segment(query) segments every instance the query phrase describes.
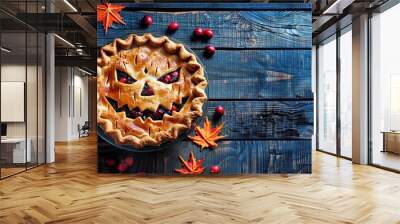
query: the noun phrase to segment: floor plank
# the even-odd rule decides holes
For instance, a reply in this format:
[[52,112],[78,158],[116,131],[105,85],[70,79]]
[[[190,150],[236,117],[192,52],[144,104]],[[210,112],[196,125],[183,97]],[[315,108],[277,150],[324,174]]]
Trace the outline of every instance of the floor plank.
[[67,144],[57,143],[56,163],[40,167],[0,181],[0,223],[179,223],[400,223],[400,179],[398,174],[367,166],[353,165],[348,161],[318,152],[313,152],[313,175],[278,175],[227,177],[223,178],[201,177],[180,178],[176,177],[139,177],[130,175],[96,174],[96,139],[91,137]]

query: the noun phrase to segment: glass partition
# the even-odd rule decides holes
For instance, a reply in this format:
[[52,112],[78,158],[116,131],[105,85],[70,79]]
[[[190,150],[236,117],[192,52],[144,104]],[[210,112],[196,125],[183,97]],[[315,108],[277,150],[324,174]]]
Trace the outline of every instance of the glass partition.
[[[2,177],[6,177],[22,171],[26,170],[27,163],[31,162],[31,152],[27,143],[27,132],[25,106],[26,108],[26,80],[28,67],[27,66],[28,51],[27,44],[27,34],[25,24],[21,23],[17,21],[14,27],[9,27],[9,24],[2,24],[1,35],[1,87],[1,107],[0,105],[1,115],[2,134],[1,141],[1,173]],[[5,18],[14,21],[12,17],[2,13],[3,22]],[[24,8],[24,3],[20,2],[19,7]]]
[[317,135],[318,149],[327,152],[336,154],[336,90],[336,36],[333,36],[323,43],[319,45],[318,52],[318,88],[317,92],[318,116],[318,131]]
[[372,145],[371,152],[371,162],[376,165],[400,171],[400,102],[398,97],[400,94],[400,66],[398,54],[400,47],[398,40],[400,39],[400,33],[393,27],[397,27],[400,20],[400,5],[397,5],[382,13],[373,15],[371,22],[372,35],[371,40],[371,64],[372,70],[370,84],[371,82],[370,115],[371,124],[370,128]]
[[44,67],[45,63],[45,35],[23,21],[26,21],[26,12],[31,13],[37,13],[42,10],[44,1],[3,1],[0,7],[5,6],[15,13],[10,13],[0,10],[0,82],[1,98],[0,96],[1,126],[0,163],[0,178],[4,178],[11,175],[21,172],[45,162],[45,71]]
[[342,31],[340,38],[340,155],[349,158],[353,157],[352,156],[352,33],[351,26]]

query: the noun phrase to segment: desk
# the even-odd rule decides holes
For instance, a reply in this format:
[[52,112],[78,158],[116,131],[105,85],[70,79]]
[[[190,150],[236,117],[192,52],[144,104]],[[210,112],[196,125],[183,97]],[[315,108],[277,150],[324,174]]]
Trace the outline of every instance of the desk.
[[2,153],[1,151],[2,159],[6,159],[6,163],[20,163],[31,162],[31,139],[29,138],[27,139],[28,145],[27,143],[26,153],[25,150],[25,138],[8,138],[4,139],[1,139],[1,147]]
[[398,154],[400,154],[400,132],[398,131],[388,131],[386,132],[382,132],[383,134],[383,152],[390,152]]

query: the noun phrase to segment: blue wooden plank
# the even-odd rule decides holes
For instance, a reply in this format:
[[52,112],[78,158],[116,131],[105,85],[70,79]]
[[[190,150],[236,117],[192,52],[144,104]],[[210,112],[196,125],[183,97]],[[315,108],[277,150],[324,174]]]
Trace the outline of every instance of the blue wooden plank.
[[[118,161],[126,155],[134,155],[135,165],[126,172],[132,173],[143,172],[158,174],[173,175],[173,170],[179,167],[178,154],[186,158],[191,150],[195,152],[197,158],[205,158],[206,174],[208,174],[210,165],[221,165],[222,174],[263,173],[311,173],[311,138],[313,127],[313,108],[311,86],[311,5],[297,4],[260,4],[256,5],[248,4],[239,5],[235,4],[158,4],[131,4],[122,13],[128,26],[114,25],[106,36],[98,23],[98,46],[100,47],[118,37],[124,37],[131,33],[141,34],[148,32],[158,36],[167,35],[193,49],[205,66],[209,83],[207,91],[210,100],[202,107],[209,118],[213,117],[215,105],[224,105],[226,115],[212,123],[226,122],[222,133],[228,136],[215,150],[200,151],[199,147],[187,140],[174,142],[161,151],[150,153],[131,153],[119,150],[99,141],[99,159],[98,168],[100,172],[116,172],[116,167],[109,169],[104,164],[104,157],[111,157]],[[190,35],[196,26],[211,27],[216,35],[209,41],[194,41]],[[202,56],[202,50],[208,42],[217,46],[217,54],[209,60]],[[154,25],[148,28],[141,27],[140,21],[145,14],[153,15]],[[173,20],[180,22],[180,28],[175,34],[166,34],[166,27]]]
[[[133,33],[136,34],[151,33],[156,36],[168,35],[172,38],[187,45],[193,49],[203,49],[208,42],[219,48],[264,48],[283,49],[292,48],[311,49],[312,26],[311,25],[311,13],[307,12],[279,11],[223,11],[213,12],[207,11],[175,12],[140,12],[122,11],[122,15],[128,25],[120,25],[116,24],[105,34],[103,29],[101,23],[97,23],[97,40],[98,46],[103,46],[108,43],[112,42],[115,38],[124,38]],[[208,41],[194,41],[191,35],[196,26],[209,27],[214,31],[214,37]],[[144,15],[152,15],[154,22],[152,26],[145,28],[141,25],[141,21]],[[172,34],[166,32],[167,26],[172,21],[177,21],[180,25],[179,30]]]
[[[216,105],[222,105],[225,110],[225,114],[222,118],[213,120],[213,123],[216,124],[220,122],[224,122],[225,126],[223,130],[223,135],[226,135],[228,139],[237,140],[268,139],[311,139],[313,132],[313,101],[209,101],[203,108],[210,120],[214,117],[215,109]],[[202,124],[201,120],[197,123]]]
[[98,169],[100,173],[117,172],[116,166],[108,167],[104,162],[106,158],[113,159],[118,163],[121,159],[127,156],[133,156],[135,163],[126,173],[142,173],[168,175],[179,175],[173,171],[181,166],[177,156],[181,155],[186,159],[191,151],[193,151],[197,159],[205,159],[203,163],[206,168],[205,175],[208,175],[212,165],[217,165],[221,167],[221,175],[247,174],[258,173],[311,173],[311,140],[297,140],[295,141],[220,141],[218,147],[212,150],[206,150],[200,151],[199,147],[190,142],[185,141],[177,142],[159,152],[145,153],[133,153],[106,146],[99,142],[98,165]]
[[235,10],[239,9],[243,10],[260,11],[288,10],[293,11],[311,11],[312,7],[312,3],[124,3],[122,4],[132,10],[145,10],[143,9],[152,10],[156,9],[159,10],[208,10]]
[[311,51],[307,50],[244,50],[239,51],[225,50],[217,50],[217,53],[210,59],[204,57],[201,50],[194,51],[204,65],[209,85],[207,89],[207,94],[210,99],[245,99],[249,100],[254,99],[312,99],[313,95],[311,87]]

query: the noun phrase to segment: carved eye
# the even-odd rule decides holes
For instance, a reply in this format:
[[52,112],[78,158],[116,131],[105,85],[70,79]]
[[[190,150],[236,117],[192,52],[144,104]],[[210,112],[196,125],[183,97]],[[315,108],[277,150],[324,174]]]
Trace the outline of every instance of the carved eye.
[[158,77],[158,81],[168,84],[169,84],[179,81],[179,73],[180,69],[178,69],[169,73],[165,74],[159,78]]
[[117,80],[122,83],[127,84],[131,84],[137,81],[134,78],[127,74],[121,71],[117,70],[116,69],[117,73]]

